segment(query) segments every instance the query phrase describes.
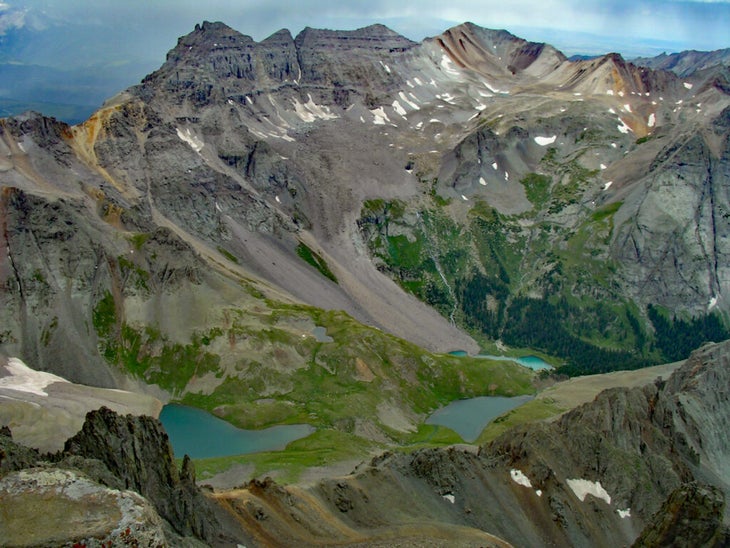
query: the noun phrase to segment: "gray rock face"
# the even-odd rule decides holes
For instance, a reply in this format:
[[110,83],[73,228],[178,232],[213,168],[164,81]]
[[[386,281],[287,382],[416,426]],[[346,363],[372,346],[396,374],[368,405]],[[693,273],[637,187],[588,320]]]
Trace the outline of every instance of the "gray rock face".
[[721,523],[725,500],[720,491],[714,487],[690,483],[684,484],[673,491],[632,546],[637,547],[688,546],[718,547],[727,546],[730,541],[730,529]]
[[712,134],[707,137],[700,133],[685,135],[665,145],[650,166],[646,185],[636,185],[625,197],[626,212],[619,214],[622,221],[617,228],[612,251],[622,266],[626,291],[639,300],[653,299],[673,310],[688,308],[694,313],[703,313],[718,305],[730,281],[730,250],[727,246],[730,236],[728,223],[724,222],[726,212],[730,210],[730,196],[727,183],[730,176],[730,151],[727,127],[730,111],[726,108],[716,119]]

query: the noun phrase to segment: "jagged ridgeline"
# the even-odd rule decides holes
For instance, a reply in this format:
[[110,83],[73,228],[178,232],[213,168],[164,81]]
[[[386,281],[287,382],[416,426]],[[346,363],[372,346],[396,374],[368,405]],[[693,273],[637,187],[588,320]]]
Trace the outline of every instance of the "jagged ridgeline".
[[283,30],[259,43],[220,23],[203,23],[176,44],[159,70],[103,105],[88,121],[72,127],[34,113],[0,121],[2,351],[73,380],[104,386],[151,385],[248,427],[303,421],[388,440],[411,431],[429,409],[458,397],[490,393],[517,394],[531,391],[528,372],[444,355],[446,351],[487,349],[494,342],[543,352],[571,374],[635,367],[683,357],[704,341],[728,338],[730,101],[727,71],[721,67],[682,75],[635,66],[615,54],[573,63],[552,47],[466,24],[417,44],[380,25],[344,32],[305,29],[295,38]]

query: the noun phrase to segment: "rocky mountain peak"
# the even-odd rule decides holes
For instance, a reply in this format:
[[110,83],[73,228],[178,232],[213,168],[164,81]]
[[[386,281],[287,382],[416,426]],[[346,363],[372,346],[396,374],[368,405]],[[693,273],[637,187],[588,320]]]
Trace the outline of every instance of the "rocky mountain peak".
[[232,47],[238,45],[255,43],[250,36],[244,35],[221,22],[210,22],[206,21],[201,24],[197,24],[192,32],[178,39],[177,47],[172,50],[168,56],[178,49],[189,50],[204,47]]
[[293,43],[294,39],[289,29],[284,28],[277,31],[272,34],[261,42],[261,44],[287,44]]
[[350,31],[338,31],[326,29],[316,29],[307,27],[298,34],[295,40],[298,48],[332,48],[350,50],[362,48],[371,49],[375,51],[395,51],[407,49],[416,45],[412,41],[381,24],[377,24]]
[[457,65],[471,69],[485,76],[512,76],[522,73],[532,76],[540,76],[553,71],[566,60],[565,56],[553,47],[543,43],[529,42],[504,30],[489,29],[467,22],[451,28],[434,39]]

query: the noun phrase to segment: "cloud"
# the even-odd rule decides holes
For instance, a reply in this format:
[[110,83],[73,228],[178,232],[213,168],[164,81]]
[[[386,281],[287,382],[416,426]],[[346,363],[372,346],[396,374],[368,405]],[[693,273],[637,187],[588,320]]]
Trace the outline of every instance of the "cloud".
[[11,8],[11,6],[5,3],[0,3],[0,37],[8,31],[15,28],[23,28],[25,25],[26,10],[15,10]]
[[65,0],[61,3],[42,0],[23,0],[22,5],[40,11],[56,24],[96,26],[103,35],[103,29],[113,26],[118,34],[127,32],[130,43],[119,46],[146,51],[147,55],[161,58],[175,43],[178,37],[191,31],[195,24],[205,20],[220,21],[260,41],[281,28],[288,28],[294,35],[306,26],[348,30],[380,22],[416,41],[467,20],[488,28],[504,28],[532,40],[550,41],[563,49],[578,32],[584,37],[594,36],[611,45],[610,49],[621,52],[634,48],[648,40],[684,49],[716,49],[728,46],[727,22],[730,18],[730,1],[672,0],[534,0],[397,0],[300,0],[296,2],[289,0],[184,0],[127,0],[123,2],[100,2],[96,0]]

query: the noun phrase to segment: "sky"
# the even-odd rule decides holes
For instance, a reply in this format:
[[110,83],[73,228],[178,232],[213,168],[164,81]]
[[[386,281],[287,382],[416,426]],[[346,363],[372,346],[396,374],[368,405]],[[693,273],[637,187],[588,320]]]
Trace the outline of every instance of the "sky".
[[260,41],[281,28],[288,28],[295,36],[304,26],[349,30],[375,23],[382,23],[416,41],[435,35],[466,20],[488,28],[504,28],[526,39],[551,43],[569,55],[575,53],[597,54],[617,51],[627,57],[691,49],[709,50],[730,47],[730,0],[481,0],[123,0],[0,0],[0,35],[12,28],[21,26],[42,28],[95,29],[97,34],[83,34],[91,41],[107,42],[96,50],[101,54],[111,47],[120,53],[162,60],[166,52],[174,46],[178,37],[191,31],[195,24],[204,20],[222,21],[237,30]]

